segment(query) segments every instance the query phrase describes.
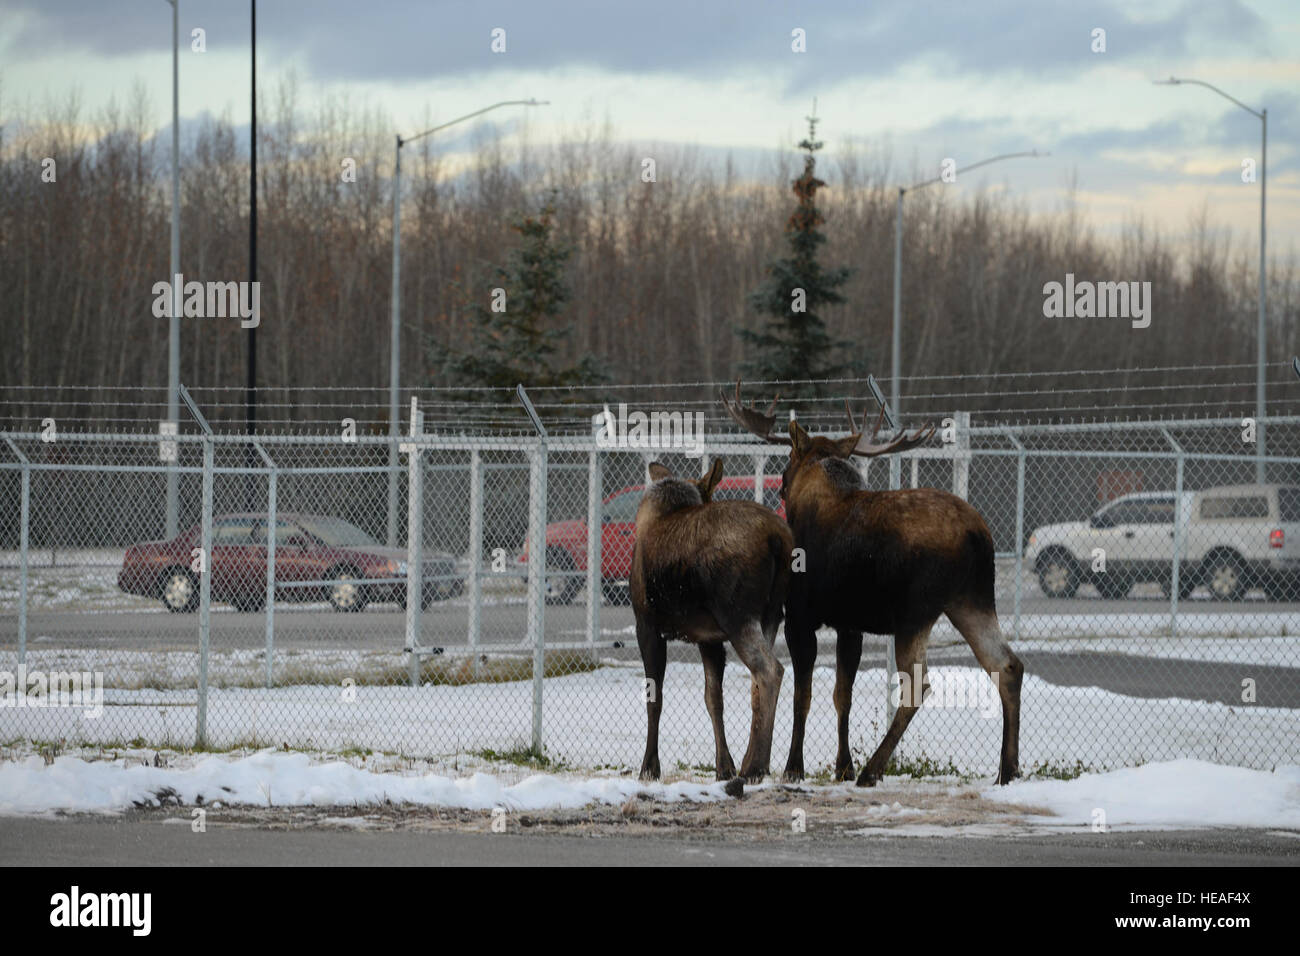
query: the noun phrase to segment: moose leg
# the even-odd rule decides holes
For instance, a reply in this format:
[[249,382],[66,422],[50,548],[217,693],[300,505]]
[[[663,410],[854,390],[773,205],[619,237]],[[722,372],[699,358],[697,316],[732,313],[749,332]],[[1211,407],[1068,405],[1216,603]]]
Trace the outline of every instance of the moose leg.
[[805,771],[803,758],[805,727],[811,699],[812,674],[817,654],[816,630],[804,617],[791,610],[787,615],[785,626],[785,635],[792,662],[794,690],[793,720],[790,750],[783,777],[788,782],[797,782],[803,780]]
[[861,632],[847,631],[837,631],[837,661],[836,680],[833,697],[837,718],[838,742],[834,780],[845,781],[853,778],[854,770],[848,742],[849,717],[853,688],[861,658],[863,636]]
[[735,767],[726,743],[723,716],[723,678],[725,667],[725,646],[720,643],[700,643],[699,649],[705,672],[705,702],[713,727],[715,739],[715,763],[716,779],[720,781],[728,780],[735,776]]
[[[856,782],[858,786],[874,786],[882,777],[889,760],[908,725],[923,701],[925,693],[929,688],[927,673],[926,654],[929,636],[933,621],[915,633],[896,636],[896,660],[899,673],[903,676],[902,694],[892,721],[881,743],[863,768]],[[914,685],[919,667],[920,687]]]
[[744,626],[740,633],[731,639],[738,655],[751,672],[752,688],[752,719],[749,743],[739,773],[746,782],[759,783],[769,770],[772,737],[778,696],[784,669],[767,643],[758,622],[753,621]]
[[658,753],[658,733],[663,694],[663,681],[666,665],[666,642],[660,635],[657,629],[646,622],[638,619],[636,629],[646,682],[644,690],[647,714],[647,742],[639,777],[644,780],[658,779],[660,775],[660,765]]
[[997,783],[1003,786],[1019,775],[1018,748],[1021,685],[1024,671],[1023,664],[1011,649],[1001,632],[995,611],[964,607],[948,609],[947,615],[966,640],[982,668],[995,683],[1001,699],[1003,714],[1003,733],[999,772]]

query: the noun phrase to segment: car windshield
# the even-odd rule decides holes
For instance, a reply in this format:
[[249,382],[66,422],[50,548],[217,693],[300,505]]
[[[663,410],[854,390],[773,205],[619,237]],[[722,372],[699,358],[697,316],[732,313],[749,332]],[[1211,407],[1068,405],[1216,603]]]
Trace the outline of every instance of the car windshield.
[[325,518],[300,521],[302,527],[326,545],[337,547],[350,546],[378,546],[379,542],[361,529],[344,520],[336,518]]
[[1280,520],[1286,522],[1295,522],[1300,521],[1300,488],[1290,487],[1281,487],[1278,492]]
[[605,503],[603,510],[605,520],[622,522],[634,520],[644,491],[639,488],[623,492]]

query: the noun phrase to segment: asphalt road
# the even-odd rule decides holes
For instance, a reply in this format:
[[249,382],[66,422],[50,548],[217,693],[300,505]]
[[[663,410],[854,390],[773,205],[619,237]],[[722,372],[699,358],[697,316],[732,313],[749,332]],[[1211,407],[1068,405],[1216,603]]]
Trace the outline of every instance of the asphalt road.
[[[169,614],[159,606],[145,610],[31,610],[28,619],[29,640],[64,647],[144,649],[192,646],[197,634],[198,614]],[[278,606],[275,615],[276,645],[283,647],[346,647],[373,650],[401,648],[406,614],[393,604],[375,604],[358,614],[337,614],[324,605],[289,605]],[[1061,601],[1032,596],[1022,603],[1023,616],[1051,615],[1051,627],[1058,637],[1066,630],[1071,617],[1080,617],[1078,634],[1084,636],[1100,632],[1124,635],[1134,630],[1125,617],[1168,615],[1168,604],[1165,600],[1136,598],[1119,601],[1084,598]],[[1300,605],[1262,602],[1223,603],[1197,599],[1179,605],[1188,635],[1198,633],[1197,618],[1209,615],[1227,616],[1225,625],[1236,633],[1249,632],[1253,615],[1283,616],[1300,625]],[[240,613],[226,605],[214,604],[211,620],[213,646],[256,649],[265,645],[265,612]],[[487,644],[519,644],[527,633],[527,608],[522,598],[493,597],[482,607],[481,640]],[[432,605],[422,616],[424,645],[464,645],[468,628],[469,604],[464,598]],[[547,606],[546,615],[547,641],[581,641],[585,639],[587,609],[584,603],[562,606]],[[599,620],[607,639],[634,640],[632,611],[628,606],[602,606]],[[13,647],[17,641],[18,620],[15,608],[0,609],[0,648]],[[1012,614],[1009,602],[998,603],[1004,631],[1012,630]],[[1039,621],[1026,621],[1025,638],[1036,639]]]
[[[1138,698],[1177,698],[1239,704],[1243,677],[1255,679],[1260,700],[1274,707],[1300,708],[1300,668],[1132,656],[1120,653],[1022,650],[1028,672],[1057,685],[1094,686]],[[29,647],[138,651],[193,650],[197,642],[197,616],[170,614],[160,611],[33,611],[29,618]],[[395,605],[376,605],[359,614],[340,614],[326,608],[290,605],[275,613],[275,645],[277,649],[337,649],[400,650],[404,642],[405,615]],[[265,613],[241,613],[219,606],[211,618],[211,647],[215,652],[237,649],[256,650],[266,647]],[[1115,615],[1117,626],[1125,613],[1159,613],[1168,606],[1156,598],[1109,602],[1084,598],[1061,602],[1039,598],[1026,602],[1024,613],[1086,614],[1095,627],[1097,614]],[[521,600],[497,598],[483,608],[480,640],[485,647],[519,646],[527,633],[527,608]],[[459,652],[467,648],[468,604],[464,599],[435,605],[423,614],[423,644]],[[602,649],[601,656],[632,661],[638,660],[631,609],[622,605],[601,608],[601,625],[606,641],[621,641],[623,647]],[[548,644],[573,644],[585,641],[587,610],[585,604],[547,607],[546,620]],[[1201,614],[1247,615],[1253,611],[1285,612],[1295,606],[1258,603],[1228,605],[1196,599],[1183,607],[1188,618]],[[931,664],[974,664],[968,648],[960,645],[931,648]],[[17,615],[0,615],[0,650],[16,648]],[[864,648],[863,668],[880,667],[884,655],[882,639],[869,637]],[[670,660],[696,661],[699,657],[693,647],[677,643],[670,646]],[[819,661],[833,662],[833,641],[823,641]],[[777,654],[788,662],[784,642],[778,641]]]
[[0,865],[145,866],[301,865],[335,867],[342,861],[358,866],[503,865],[670,866],[717,865],[756,866],[844,865],[867,866],[1187,866],[1300,865],[1300,839],[1263,830],[1224,830],[1088,833],[1037,836],[959,837],[819,836],[809,833],[759,841],[745,836],[706,838],[697,836],[593,837],[550,833],[485,834],[450,831],[410,831],[359,832],[334,829],[278,829],[209,827],[204,834],[191,833],[188,817],[169,824],[156,814],[134,819],[78,817],[55,820],[0,816]]

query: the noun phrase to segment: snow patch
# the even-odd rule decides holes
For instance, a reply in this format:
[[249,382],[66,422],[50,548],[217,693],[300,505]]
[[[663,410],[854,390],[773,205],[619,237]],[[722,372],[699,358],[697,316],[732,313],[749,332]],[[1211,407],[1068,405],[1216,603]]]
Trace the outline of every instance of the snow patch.
[[1045,807],[1067,825],[1092,826],[1096,810],[1103,810],[1106,827],[1169,826],[1231,826],[1300,829],[1300,766],[1282,766],[1271,772],[1186,759],[1182,759],[1099,773],[1086,773],[1072,780],[1031,780],[986,790],[982,796],[992,801]]
[[499,806],[512,811],[576,808],[593,803],[620,804],[637,795],[665,802],[725,800],[722,784],[674,783],[644,783],[628,778],[571,778],[537,774],[508,786],[491,774],[479,773],[455,779],[430,773],[415,775],[372,772],[341,761],[319,763],[306,754],[266,751],[235,759],[210,756],[188,768],[159,768],[137,765],[125,766],[123,761],[88,761],[75,757],[60,757],[47,766],[39,756],[0,765],[0,813],[36,813],[50,811],[113,811],[175,799],[186,805],[238,804],[268,806],[325,806],[378,804],[388,802],[486,811]]

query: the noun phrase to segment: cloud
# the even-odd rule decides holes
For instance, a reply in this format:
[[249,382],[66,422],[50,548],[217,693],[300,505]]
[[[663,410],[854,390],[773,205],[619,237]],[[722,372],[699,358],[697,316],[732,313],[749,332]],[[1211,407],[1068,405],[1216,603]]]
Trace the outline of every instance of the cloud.
[[[1107,30],[1107,57],[1110,62],[1187,56],[1201,43],[1212,42],[1221,53],[1243,48],[1258,53],[1270,41],[1269,27],[1240,0],[1186,0],[1162,16],[1142,16],[1129,4],[1104,0],[982,0],[978,4],[945,0],[823,0],[819,2],[720,4],[681,0],[610,4],[604,0],[473,2],[466,0],[384,0],[360,5],[351,0],[321,0],[306,6],[265,0],[258,8],[258,46],[262,56],[299,59],[313,75],[333,80],[395,81],[584,67],[627,75],[677,74],[698,78],[746,73],[787,76],[791,92],[848,79],[885,76],[911,64],[956,75],[1063,75],[1094,66],[1090,32],[1098,26]],[[164,3],[105,3],[100,0],[9,0],[15,16],[6,57],[19,60],[38,51],[75,50],[116,57],[170,48],[170,11]],[[180,0],[183,40],[194,25],[205,28],[209,50],[248,46],[249,8],[223,0]],[[496,26],[506,30],[506,53],[492,54],[489,35]],[[791,29],[806,30],[808,53],[791,53]]]

